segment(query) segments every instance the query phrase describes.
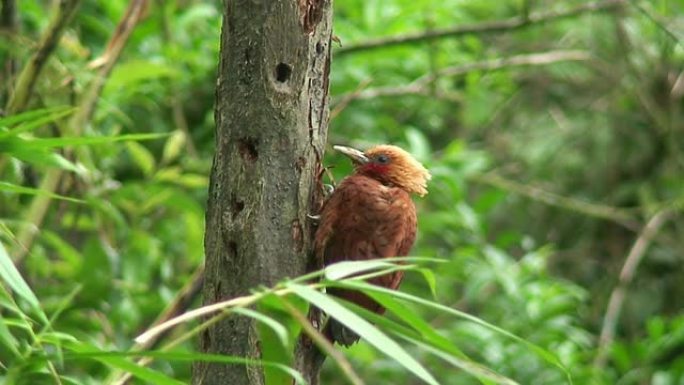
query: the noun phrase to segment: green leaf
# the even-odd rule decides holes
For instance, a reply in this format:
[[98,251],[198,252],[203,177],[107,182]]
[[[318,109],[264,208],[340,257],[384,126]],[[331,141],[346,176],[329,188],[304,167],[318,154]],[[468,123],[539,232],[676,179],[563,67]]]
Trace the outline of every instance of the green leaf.
[[14,157],[27,163],[42,166],[53,167],[81,174],[86,170],[82,167],[80,167],[58,154],[42,149],[31,148],[23,145],[16,146],[17,143],[24,143],[29,142],[22,139],[13,138],[14,144],[13,148],[5,150],[5,152]]
[[286,328],[274,319],[266,315],[247,308],[242,308],[236,307],[230,310],[238,314],[252,318],[269,327],[275,334],[283,346],[287,346],[289,338],[288,333]]
[[122,63],[117,65],[108,80],[105,88],[105,92],[110,92],[116,89],[123,89],[135,87],[135,84],[150,79],[157,79],[177,76],[180,73],[172,66],[162,63],[143,60],[134,60]]
[[48,196],[55,199],[59,199],[76,203],[85,203],[85,201],[57,194],[52,193],[48,191],[16,185],[11,183],[5,182],[0,182],[0,191],[4,191],[11,192],[19,194],[34,195],[44,196]]
[[369,260],[365,261],[344,261],[335,263],[330,265],[325,268],[325,275],[327,279],[334,280],[339,280],[343,278],[355,275],[360,273],[378,270],[397,266],[397,264],[380,260]]
[[[0,343],[8,349],[16,358],[20,358],[20,354],[16,347],[20,345],[14,336],[10,331],[6,322],[6,317],[0,317]],[[5,289],[0,289],[1,290]]]
[[[243,357],[226,355],[212,354],[207,354],[195,352],[173,352],[155,351],[133,352],[111,352],[103,351],[95,347],[81,343],[68,343],[64,346],[72,351],[64,355],[65,360],[80,359],[86,358],[98,360],[102,358],[115,358],[150,357],[156,359],[162,359],[170,361],[187,362],[195,362],[197,361],[261,366],[268,366],[279,369],[292,377],[297,385],[305,385],[306,382],[300,373],[294,369],[282,364],[256,359],[248,359]],[[129,361],[126,361],[130,364],[135,365]]]
[[155,161],[153,156],[148,149],[136,142],[127,142],[126,145],[129,152],[134,161],[146,176],[151,175],[155,168]]
[[126,359],[126,358],[115,356],[90,356],[94,359],[108,366],[122,370],[140,379],[153,384],[166,385],[185,385],[185,383],[174,379],[162,373],[137,364]]
[[161,134],[150,133],[146,134],[133,134],[113,136],[91,137],[70,137],[48,138],[36,138],[28,140],[23,145],[32,148],[58,148],[72,146],[85,146],[106,145],[118,142],[134,142],[150,140],[155,140],[167,136],[167,134]]
[[14,265],[3,244],[0,241],[0,276],[15,293],[29,304],[34,314],[38,315],[46,324],[47,322],[47,318],[41,307],[39,302],[36,296],[22,277]]
[[417,268],[415,270],[421,273],[426,282],[427,283],[432,295],[433,299],[437,297],[436,288],[436,279],[434,273],[431,269],[425,268]]
[[[429,331],[421,336],[414,331],[392,321],[389,317],[383,316],[377,314],[350,302],[344,301],[346,305],[359,314],[367,318],[371,321],[398,336],[434,354],[449,363],[463,370],[479,379],[484,384],[491,384],[493,381],[498,382],[507,380],[511,380],[501,375],[470,359],[455,346],[451,341],[435,332],[430,325],[421,320]],[[410,309],[399,307],[402,316],[406,313],[411,313]],[[391,311],[398,316],[394,309]],[[410,318],[416,317],[414,313]]]
[[164,147],[162,157],[162,163],[166,164],[176,159],[180,154],[186,142],[186,136],[184,132],[180,130],[175,130],[167,140]]
[[456,367],[461,369],[485,382],[490,382],[482,380],[491,380],[498,384],[507,385],[519,385],[519,383],[492,370],[482,365],[469,360],[460,358],[435,348],[421,341],[404,336],[403,338],[441,358]]
[[[261,358],[271,362],[277,362],[290,367],[292,360],[292,352],[289,348],[288,334],[284,326],[262,313],[255,312],[245,308],[233,308],[232,310],[239,314],[245,314],[244,310],[248,310],[248,313],[252,313],[253,318],[258,319],[265,317],[268,321],[256,323],[259,337]],[[286,373],[273,367],[263,366],[265,384],[287,384],[291,382],[290,378]]]
[[413,127],[408,129],[405,134],[409,144],[410,153],[414,155],[417,159],[421,160],[425,160],[430,158],[431,154],[430,146],[428,141],[424,134],[420,131]]
[[291,283],[285,285],[299,296],[305,299],[314,305],[318,307],[355,332],[370,344],[374,346],[380,351],[384,353],[427,383],[433,385],[439,384],[435,378],[418,362],[405,351],[401,346],[381,332],[374,326],[370,323],[336,302],[332,298],[312,289],[309,287]]
[[12,136],[14,136],[21,132],[29,131],[73,113],[76,109],[70,106],[58,106],[54,107],[29,111],[14,115],[11,115],[0,119],[0,127],[4,127],[8,128],[17,124],[21,124],[21,125],[12,129],[2,132],[0,130],[0,140]]
[[469,321],[519,342],[526,346],[546,361],[560,369],[565,375],[569,383],[573,383],[569,371],[555,355],[539,346],[532,343],[514,334],[474,316],[440,304],[402,292],[391,290],[364,282],[352,280],[331,282],[332,285],[350,289],[354,289],[363,291],[367,293],[376,292],[384,293],[416,303],[442,312],[443,313],[450,314]]
[[[325,276],[331,280],[338,280],[347,277],[358,275],[367,272],[375,272],[392,268],[409,269],[416,270],[415,265],[408,265],[405,263],[424,263],[428,262],[443,263],[447,261],[439,258],[419,257],[392,257],[390,258],[384,258],[367,260],[351,261],[344,261],[335,263],[326,267],[323,271]],[[429,284],[429,278],[426,278]],[[314,273],[313,275],[319,275]],[[297,282],[299,279],[295,279]]]

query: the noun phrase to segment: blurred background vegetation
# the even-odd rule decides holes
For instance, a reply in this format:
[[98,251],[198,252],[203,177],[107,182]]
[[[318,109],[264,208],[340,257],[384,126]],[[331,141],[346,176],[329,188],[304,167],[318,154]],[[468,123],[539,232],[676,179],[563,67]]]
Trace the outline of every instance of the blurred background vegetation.
[[[429,195],[420,201],[419,239],[412,254],[449,260],[436,269],[436,301],[479,317],[553,353],[568,368],[576,384],[684,384],[684,219],[684,3],[680,0],[587,1],[521,0],[349,0],[335,2],[334,32],[341,42],[334,50],[331,75],[332,117],[329,142],[362,146],[387,142],[405,147],[426,163],[434,175]],[[202,260],[205,194],[214,148],[213,111],[221,12],[218,0],[92,1],[3,0],[0,22],[0,107],[0,256],[3,261],[0,334],[0,378],[7,382],[97,384],[115,380],[125,358],[98,356],[91,351],[125,351],[189,282]],[[463,320],[416,307],[426,321],[476,361],[522,384],[565,384],[565,375],[525,345]],[[399,365],[364,343],[347,351],[356,371],[369,383],[416,384]],[[408,348],[443,384],[471,384],[479,381],[418,348]],[[167,383],[155,373],[188,382],[191,364],[182,360],[156,360],[151,372],[135,372],[149,383]],[[433,296],[420,278],[409,276],[401,290],[428,298]],[[338,180],[349,171],[349,164],[331,154],[327,161]],[[345,383],[331,364],[324,372],[323,384]],[[24,83],[37,63],[41,71],[34,85]],[[58,37],[46,56],[46,36]],[[185,341],[175,351],[192,351],[194,345]],[[28,286],[7,265],[10,257]],[[178,336],[188,331],[186,325],[172,332]]]

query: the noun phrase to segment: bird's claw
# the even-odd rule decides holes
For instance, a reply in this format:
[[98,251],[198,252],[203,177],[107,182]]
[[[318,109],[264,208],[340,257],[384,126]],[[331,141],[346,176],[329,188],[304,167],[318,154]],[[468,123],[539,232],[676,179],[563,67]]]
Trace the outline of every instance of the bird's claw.
[[317,224],[319,223],[321,219],[321,215],[316,215],[306,214],[306,217],[310,220],[315,224]]
[[335,189],[333,185],[329,184],[323,184],[323,194],[325,198],[328,198],[333,193]]

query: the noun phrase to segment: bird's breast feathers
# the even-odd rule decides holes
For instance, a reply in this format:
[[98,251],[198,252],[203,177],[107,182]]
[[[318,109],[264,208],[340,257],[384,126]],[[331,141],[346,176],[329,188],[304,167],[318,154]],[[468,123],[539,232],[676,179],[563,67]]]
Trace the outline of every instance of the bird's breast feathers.
[[344,179],[324,206],[321,218],[321,223],[316,237],[317,249],[327,264],[342,260],[353,260],[400,256],[407,255],[415,239],[416,227],[416,216],[415,207],[408,193],[400,188],[384,185],[376,180],[364,176],[356,175]]

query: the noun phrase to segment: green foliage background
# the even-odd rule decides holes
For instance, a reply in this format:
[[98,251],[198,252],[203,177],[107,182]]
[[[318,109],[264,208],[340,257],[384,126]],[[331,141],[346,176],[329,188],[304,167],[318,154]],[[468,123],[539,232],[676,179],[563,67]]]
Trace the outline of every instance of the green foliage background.
[[[403,304],[472,360],[521,384],[567,384],[566,374],[528,344],[558,358],[577,384],[684,384],[684,274],[681,209],[684,197],[684,2],[673,0],[597,2],[618,6],[588,11],[585,1],[348,0],[335,2],[334,32],[341,42],[333,51],[331,142],[361,147],[384,142],[401,145],[417,156],[433,173],[429,196],[419,201],[420,233],[413,255],[444,259],[446,263],[423,263],[434,270],[434,286],[420,274],[409,274],[402,291],[463,311],[521,337],[525,343],[436,309]],[[188,281],[202,260],[206,188],[214,147],[213,108],[220,25],[220,2],[196,0],[160,0],[152,2],[127,42],[101,93],[93,98],[87,93],[99,74],[97,64],[129,2],[85,0],[43,68],[29,103],[18,111],[7,108],[0,122],[0,245],[1,275],[0,378],[9,383],[111,384],[127,371],[146,383],[189,382],[193,343],[185,341],[169,350],[181,356],[159,356],[148,371],[130,367],[131,358],[97,354],[132,350],[135,337],[147,328]],[[51,1],[21,0],[15,25],[2,24],[0,106],[9,106],[19,74],[34,53],[54,11]],[[365,383],[417,383],[402,365],[364,342],[344,352]],[[502,20],[523,20],[527,14],[530,22],[512,30],[457,35],[362,50],[357,46],[371,40]],[[402,344],[442,384],[496,383],[455,367],[424,347]],[[612,344],[599,341],[611,293],[621,286],[626,294]],[[648,242],[633,276],[619,281],[626,260],[639,238]],[[331,154],[326,162],[338,180],[351,169],[344,160]],[[347,383],[334,364],[324,370],[324,384]],[[173,330],[166,340],[177,341],[195,325],[189,322]],[[642,228],[660,214],[664,221],[649,238]],[[91,101],[97,108],[84,121],[74,118]],[[575,7],[585,10],[563,18],[552,17]],[[403,322],[419,330],[418,319]]]

